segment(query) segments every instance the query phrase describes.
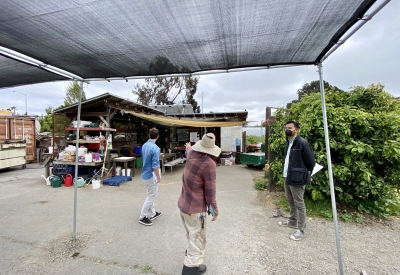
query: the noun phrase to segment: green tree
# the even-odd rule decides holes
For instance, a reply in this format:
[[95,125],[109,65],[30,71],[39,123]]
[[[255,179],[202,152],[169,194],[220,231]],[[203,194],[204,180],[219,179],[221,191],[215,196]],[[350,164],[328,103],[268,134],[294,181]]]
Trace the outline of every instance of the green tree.
[[[71,81],[66,88],[65,92],[64,105],[63,107],[69,106],[71,105],[79,102],[80,86],[80,84],[76,81]],[[82,101],[86,100],[86,96],[84,90],[82,90]]]
[[[137,96],[137,101],[144,105],[162,105],[160,104],[170,105],[179,103],[184,104],[191,104],[195,112],[200,112],[200,107],[194,97],[197,90],[197,85],[199,81],[199,77],[187,76],[183,76],[181,77],[167,77],[150,79],[146,79],[144,85],[136,84],[132,92]],[[182,100],[178,101],[178,95],[184,96]]]
[[[384,86],[380,84],[373,84],[366,87],[356,86],[349,93],[333,89],[326,92],[326,102],[331,156],[336,198],[338,202],[357,207],[360,211],[371,212],[379,215],[400,214],[400,205],[398,196],[400,188],[400,132],[400,102],[384,91]],[[282,171],[283,146],[285,139],[283,132],[284,123],[290,119],[298,120],[301,124],[300,134],[308,140],[313,147],[316,161],[326,168],[327,164],[324,131],[322,117],[321,99],[319,93],[311,93],[301,97],[300,101],[291,105],[289,112],[279,109],[276,113],[276,123],[272,126],[271,147],[276,153],[276,160],[270,165],[278,183],[283,184]],[[330,199],[330,192],[327,168],[313,177],[313,184],[306,188],[314,200]]]
[[[136,84],[132,93],[137,96],[137,101],[144,105],[159,105],[163,104],[170,105],[179,103],[182,104],[191,104],[193,108],[194,112],[200,112],[200,107],[194,97],[194,96],[197,91],[197,87],[200,78],[195,76],[181,76],[177,77],[157,77],[153,79],[146,79],[144,85]],[[169,61],[167,58],[158,55],[153,62],[149,65],[148,74],[171,74],[186,71],[188,70],[184,68],[180,69]],[[184,99],[179,100],[179,96]]]
[[[297,92],[298,96],[299,101],[300,100],[302,96],[311,94],[312,93],[319,93],[320,91],[320,81],[318,80],[308,83],[304,84],[300,90],[299,88]],[[335,86],[330,85],[327,81],[323,81],[324,83],[324,91],[332,90],[341,91],[343,91],[342,90]]]
[[[73,81],[68,84],[65,90],[64,104],[60,106],[55,108],[50,106],[45,109],[46,114],[38,120],[41,124],[41,130],[44,132],[53,132],[53,112],[56,110],[79,102],[80,85],[77,81]],[[55,116],[56,123],[55,132],[59,133],[63,132],[67,119],[60,116]],[[82,92],[82,101],[86,100],[86,96],[84,90]]]
[[41,125],[41,131],[44,132],[52,132],[52,116],[53,108],[51,107],[49,107],[45,109],[46,115],[45,115],[38,119]]
[[[301,89],[297,89],[298,99],[294,100],[290,103],[287,104],[287,108],[289,109],[293,103],[299,102],[300,99],[305,95],[309,95],[313,93],[320,93],[320,81],[318,80],[308,83],[304,84]],[[325,92],[330,90],[341,91],[343,91],[342,90],[335,86],[330,85],[327,81],[324,81],[324,90]]]

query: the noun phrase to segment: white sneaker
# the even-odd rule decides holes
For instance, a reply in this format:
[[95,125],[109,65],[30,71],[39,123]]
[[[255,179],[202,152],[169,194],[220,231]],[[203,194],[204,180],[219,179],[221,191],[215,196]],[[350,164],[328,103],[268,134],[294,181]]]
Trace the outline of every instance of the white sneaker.
[[301,240],[304,236],[304,233],[299,230],[297,230],[294,234],[290,236],[290,239],[293,240],[297,241]]
[[277,222],[279,223],[277,224],[283,227],[289,227],[297,229],[298,228],[297,225],[291,224],[289,221],[289,220],[285,221]]

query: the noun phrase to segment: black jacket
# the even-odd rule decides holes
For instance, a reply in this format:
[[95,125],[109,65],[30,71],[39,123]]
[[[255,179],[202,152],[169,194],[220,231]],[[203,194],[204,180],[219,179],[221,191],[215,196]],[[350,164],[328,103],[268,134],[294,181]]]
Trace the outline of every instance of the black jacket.
[[[313,169],[315,165],[315,159],[311,145],[303,138],[298,134],[293,143],[289,157],[288,169],[286,182],[290,185],[301,185],[310,184],[311,180],[310,174]],[[289,142],[287,138],[285,145],[283,164],[284,166],[285,159],[288,152]],[[307,172],[310,171],[310,173]]]

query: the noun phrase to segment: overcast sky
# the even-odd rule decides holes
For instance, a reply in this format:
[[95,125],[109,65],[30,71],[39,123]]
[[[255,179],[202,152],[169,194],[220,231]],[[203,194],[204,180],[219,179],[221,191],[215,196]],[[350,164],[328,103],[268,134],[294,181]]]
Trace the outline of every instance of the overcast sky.
[[[364,86],[380,82],[386,86],[386,91],[395,96],[400,96],[400,78],[399,74],[400,56],[400,17],[398,13],[400,9],[400,1],[392,1],[377,14],[324,62],[323,69],[325,81],[344,90],[348,90],[352,87],[360,85]],[[275,107],[284,107],[289,102],[297,98],[297,90],[305,84],[318,79],[317,66],[302,66],[298,67],[218,74],[201,76],[195,98],[201,107],[202,103],[202,93],[204,93],[203,102],[203,112],[223,112],[248,111],[248,121],[253,121],[253,125],[265,119],[265,110],[266,106]],[[57,107],[63,104],[67,82],[55,82],[51,83],[21,86],[13,88],[1,89],[0,109],[7,109],[12,106],[16,106],[20,114],[25,113],[25,96],[16,92],[27,94],[27,102],[28,114],[37,115],[45,114],[45,108],[50,106]],[[94,82],[84,85],[87,99],[108,92],[136,101],[132,93],[134,86],[138,81],[129,80],[129,81]]]

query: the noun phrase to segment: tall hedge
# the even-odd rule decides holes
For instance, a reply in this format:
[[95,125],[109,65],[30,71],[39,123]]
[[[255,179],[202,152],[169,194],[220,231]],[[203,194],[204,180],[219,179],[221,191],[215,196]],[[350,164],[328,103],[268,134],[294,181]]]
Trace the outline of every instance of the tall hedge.
[[[372,84],[367,87],[358,86],[347,92],[334,90],[326,91],[326,102],[331,156],[336,198],[338,202],[356,207],[361,211],[374,213],[380,215],[400,215],[399,191],[400,187],[400,101],[384,91],[384,84]],[[313,183],[306,189],[314,200],[330,199],[330,194],[320,92],[303,96],[299,102],[292,104],[289,110],[279,109],[276,113],[276,123],[272,126],[271,149],[276,152],[276,160],[270,164],[278,184],[283,184],[282,171],[283,146],[285,139],[283,130],[285,122],[291,118],[301,123],[300,134],[312,144],[317,162],[326,168],[313,177]]]

